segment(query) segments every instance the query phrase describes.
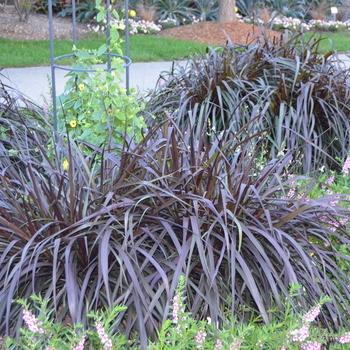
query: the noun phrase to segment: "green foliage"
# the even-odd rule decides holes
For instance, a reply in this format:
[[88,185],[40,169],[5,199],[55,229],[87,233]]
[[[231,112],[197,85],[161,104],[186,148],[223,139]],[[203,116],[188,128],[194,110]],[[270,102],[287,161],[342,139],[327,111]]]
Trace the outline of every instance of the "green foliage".
[[264,0],[264,5],[274,13],[280,16],[283,16],[297,18],[303,18],[305,14],[305,6],[304,0]]
[[[102,311],[98,313],[91,313],[87,316],[95,322],[85,331],[80,323],[73,326],[64,326],[60,323],[55,323],[52,316],[55,310],[49,310],[48,305],[49,301],[39,296],[30,296],[30,302],[18,298],[17,303],[23,307],[23,318],[25,322],[25,326],[20,329],[20,336],[16,339],[7,337],[6,342],[6,349],[10,350],[14,349],[29,350],[57,349],[61,350],[84,349],[84,343],[96,349],[99,348],[103,343],[101,338],[96,329],[97,324],[101,325],[104,330],[108,329],[108,338],[111,342],[114,349],[119,349],[126,344],[125,338],[113,331],[118,315],[122,311],[126,308],[119,305],[110,310]],[[36,308],[34,312],[39,314],[38,318],[30,309]]]
[[262,7],[262,1],[250,0],[238,0],[240,1],[236,1],[236,6],[238,7],[240,14],[241,14],[246,17],[254,17],[256,13],[255,12],[261,5]]
[[[286,310],[282,320],[278,322],[272,320],[269,325],[260,325],[260,318],[252,319],[245,324],[238,324],[236,319],[225,320],[224,325],[219,329],[210,319],[199,321],[194,319],[189,312],[185,312],[186,306],[185,302],[186,284],[184,276],[180,276],[179,283],[173,301],[172,312],[162,325],[158,333],[158,340],[154,342],[148,341],[147,350],[175,350],[216,349],[231,350],[240,348],[250,350],[261,348],[268,350],[285,349],[295,350],[300,349],[320,349],[322,345],[326,344],[328,349],[333,350],[345,348],[339,344],[348,344],[348,332],[343,336],[339,336],[318,328],[316,323],[321,307],[331,299],[325,296],[310,310],[302,315],[295,314],[288,300],[286,300]],[[59,349],[64,350],[82,350],[87,347],[96,349],[102,346],[106,349],[114,349],[129,348],[124,337],[116,333],[113,329],[119,314],[125,307],[117,306],[105,312],[93,313],[89,314],[89,318],[94,321],[88,329],[83,330],[81,325],[64,327],[58,323],[53,323],[48,315],[54,311],[47,308],[48,301],[36,296],[31,296],[31,304],[21,299],[17,301],[24,308],[23,317],[25,324],[21,329],[21,337],[17,340],[8,337],[6,341],[6,349],[29,350]],[[299,294],[300,286],[292,284],[288,295],[292,298]],[[38,318],[29,310],[33,308],[32,300],[39,314]],[[270,310],[271,316],[276,311]],[[140,349],[136,344],[133,348]]]
[[123,68],[123,61],[118,57],[112,57],[111,62],[112,71],[97,69],[95,74],[90,74],[94,69],[93,64],[101,63],[101,58],[109,51],[115,51],[122,54],[119,44],[118,30],[112,31],[111,46],[103,45],[95,52],[75,49],[76,62],[71,66],[74,70],[68,73],[69,78],[65,86],[65,90],[62,95],[58,96],[57,101],[58,133],[63,134],[68,133],[70,139],[80,139],[94,145],[102,145],[102,147],[113,144],[125,145],[125,134],[134,137],[136,141],[140,141],[142,129],[145,125],[142,117],[136,117],[141,107],[136,99],[135,91],[128,95],[121,87]]
[[209,0],[195,0],[194,2],[194,6],[199,18],[203,21],[214,21],[217,19],[218,11],[218,2]]
[[177,1],[173,0],[156,0],[153,4],[157,7],[159,18],[162,20],[169,19],[167,18],[176,20],[177,26],[185,21],[189,21],[192,22],[195,11],[194,9],[190,7],[190,0],[181,0]]
[[[90,22],[95,19],[98,13],[98,11],[95,6],[95,0],[84,0],[84,1],[77,3],[76,4],[76,20],[81,22],[84,23]],[[62,17],[64,17],[68,15],[71,16],[73,11],[72,7],[70,6],[69,6],[58,13],[57,16]]]
[[162,26],[162,29],[174,28],[172,27],[176,26],[176,20],[172,19],[166,19],[164,20],[160,20],[159,19],[158,24]]

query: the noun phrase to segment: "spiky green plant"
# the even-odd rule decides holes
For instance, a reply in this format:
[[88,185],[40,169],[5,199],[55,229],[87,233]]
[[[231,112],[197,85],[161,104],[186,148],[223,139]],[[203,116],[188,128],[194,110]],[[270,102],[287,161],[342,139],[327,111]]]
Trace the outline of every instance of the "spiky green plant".
[[196,13],[195,9],[191,8],[191,2],[188,0],[178,0],[180,1],[172,0],[155,0],[153,3],[157,9],[160,20],[164,20],[168,18],[176,20],[177,25],[183,24],[184,21],[192,22],[193,17]]

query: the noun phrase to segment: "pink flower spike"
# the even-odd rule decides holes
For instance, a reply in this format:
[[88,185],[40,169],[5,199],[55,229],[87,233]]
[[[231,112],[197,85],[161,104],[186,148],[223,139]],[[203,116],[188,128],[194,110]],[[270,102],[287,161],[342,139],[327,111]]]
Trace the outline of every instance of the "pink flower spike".
[[200,329],[197,334],[195,340],[198,344],[196,347],[198,349],[203,349],[202,343],[204,342],[207,335],[205,331],[201,331]]
[[307,341],[309,342],[307,342],[303,344],[301,344],[301,350],[321,350],[322,344],[322,343]]
[[104,347],[104,350],[112,350],[112,343],[111,338],[110,340],[107,334],[106,334],[104,329],[100,323],[96,321],[95,324],[98,336],[99,336],[100,340]]
[[215,346],[214,350],[218,350],[223,348],[223,345],[221,340],[219,339],[218,339]]
[[42,325],[42,322],[38,321],[38,319],[28,310],[23,310],[23,319],[25,322],[28,328],[31,332],[36,333],[44,334],[46,332],[40,327],[38,326]]
[[290,334],[291,335],[293,336],[292,341],[294,342],[298,342],[298,341],[302,342],[307,338],[309,337],[309,325],[307,324],[303,324],[302,328],[291,331]]
[[72,348],[72,350],[84,350],[85,337],[86,339],[85,334],[82,339],[78,344],[76,347]]
[[350,156],[348,156],[343,166],[342,173],[343,171],[343,177],[345,177],[348,173],[350,166]]
[[321,309],[320,305],[316,305],[318,306],[313,307],[309,312],[302,317],[303,321],[306,322],[310,323],[314,321],[319,314],[321,310]]
[[350,332],[349,332],[347,333],[346,333],[342,336],[340,338],[336,338],[337,341],[342,344],[350,343]]

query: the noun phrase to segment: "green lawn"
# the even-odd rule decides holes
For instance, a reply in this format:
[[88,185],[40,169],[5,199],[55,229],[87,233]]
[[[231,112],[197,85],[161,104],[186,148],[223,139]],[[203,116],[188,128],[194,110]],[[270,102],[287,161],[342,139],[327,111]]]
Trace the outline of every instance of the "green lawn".
[[[198,51],[204,52],[208,45],[182,40],[177,40],[165,37],[150,35],[136,35],[130,37],[130,57],[133,62],[170,61],[183,58]],[[50,54],[49,41],[29,41],[21,42],[0,38],[0,67],[10,68],[11,67],[25,67],[50,65]],[[325,38],[321,42],[322,47],[326,50],[330,50],[331,46],[330,39],[333,43],[334,50],[345,51],[350,49],[350,33],[317,33],[315,36]],[[55,43],[55,57],[73,52],[72,51],[72,41],[68,40],[57,40]],[[78,48],[96,49],[106,41],[104,39],[88,39],[78,40]],[[68,60],[60,60],[59,64],[69,64]],[[312,36],[311,32],[306,34],[306,40]],[[125,42],[122,47],[125,53]]]
[[[341,32],[337,33],[333,33],[326,32],[322,33],[316,33],[314,37],[321,38],[325,39],[321,41],[321,46],[326,50],[331,50],[333,46],[334,50],[342,51],[346,51],[350,50],[350,33]],[[306,34],[306,39],[308,39],[314,34],[311,32],[307,33]]]
[[[170,61],[182,58],[197,51],[204,52],[207,45],[194,42],[173,39],[151,35],[138,35],[134,36],[130,36],[130,44],[129,48],[130,56],[133,62]],[[50,48],[49,41],[29,41],[21,42],[0,38],[0,67],[25,67],[50,65]],[[57,40],[55,43],[55,57],[71,53],[73,44],[71,40]],[[94,49],[98,49],[105,41],[105,39],[85,39],[77,41],[77,48]],[[69,63],[68,61],[60,60],[60,64]],[[122,47],[125,53],[125,42]]]

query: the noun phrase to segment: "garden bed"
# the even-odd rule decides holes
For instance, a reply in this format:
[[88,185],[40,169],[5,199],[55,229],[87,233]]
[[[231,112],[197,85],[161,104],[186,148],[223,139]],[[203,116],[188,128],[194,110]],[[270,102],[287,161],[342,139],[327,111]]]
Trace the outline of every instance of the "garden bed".
[[[239,44],[243,44],[253,39],[253,35],[259,35],[259,28],[251,24],[243,23],[238,21],[230,24],[219,24],[213,21],[206,21],[162,30],[162,31],[156,35],[163,36],[167,36],[178,39],[195,41],[215,45],[225,44],[227,40],[225,33],[230,37],[232,41]],[[19,22],[18,16],[13,7],[7,7],[5,11],[0,11],[0,36],[6,38],[19,41],[34,40],[49,40],[49,28],[47,15],[35,13],[30,14],[28,23],[23,23]],[[72,39],[72,26],[70,17],[64,18],[55,16],[53,26],[55,39]],[[81,23],[77,23],[77,34],[78,38],[83,38],[89,30],[88,24]],[[279,35],[280,33],[276,31],[270,31],[271,36]]]

